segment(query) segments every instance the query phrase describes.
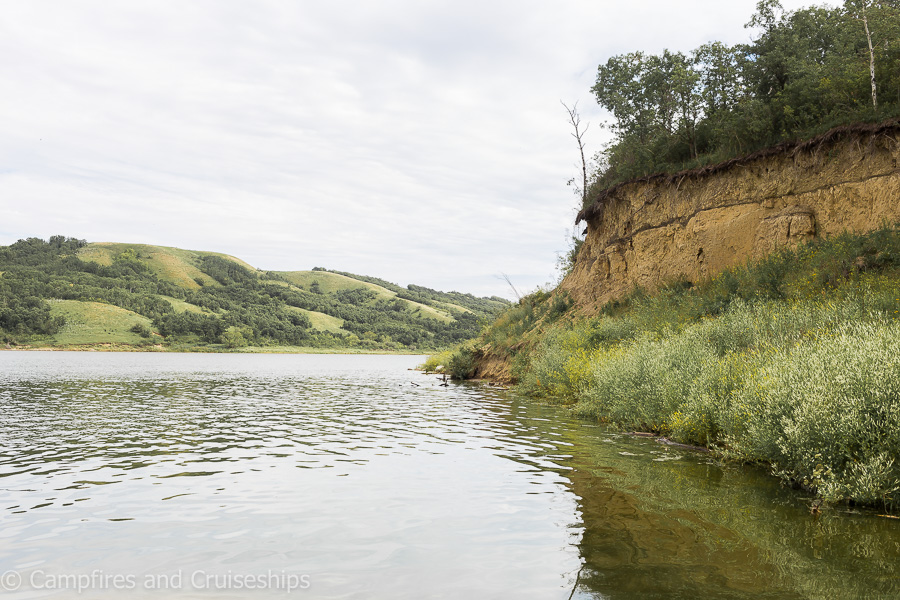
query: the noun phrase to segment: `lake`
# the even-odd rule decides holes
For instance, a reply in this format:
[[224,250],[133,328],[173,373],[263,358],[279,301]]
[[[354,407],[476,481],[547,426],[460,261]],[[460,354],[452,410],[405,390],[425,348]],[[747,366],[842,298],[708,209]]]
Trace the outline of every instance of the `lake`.
[[711,456],[616,432],[508,391],[477,383],[451,383],[411,370],[425,358],[409,356],[31,352],[0,352],[0,590],[9,598],[467,598],[613,598],[890,598],[900,596],[900,520],[842,506],[813,515],[810,497],[751,467],[722,464]]

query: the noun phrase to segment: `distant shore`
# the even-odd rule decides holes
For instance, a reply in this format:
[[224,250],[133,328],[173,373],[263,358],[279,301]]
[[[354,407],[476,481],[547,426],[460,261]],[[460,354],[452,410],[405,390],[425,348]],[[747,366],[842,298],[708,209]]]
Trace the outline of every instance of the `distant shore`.
[[257,354],[329,354],[408,355],[413,356],[430,354],[428,350],[419,351],[409,350],[383,349],[325,348],[283,346],[261,347],[222,348],[203,346],[174,346],[152,345],[145,346],[109,343],[100,344],[39,346],[25,345],[0,347],[0,351],[68,351],[91,352],[163,352],[186,353],[234,353]]

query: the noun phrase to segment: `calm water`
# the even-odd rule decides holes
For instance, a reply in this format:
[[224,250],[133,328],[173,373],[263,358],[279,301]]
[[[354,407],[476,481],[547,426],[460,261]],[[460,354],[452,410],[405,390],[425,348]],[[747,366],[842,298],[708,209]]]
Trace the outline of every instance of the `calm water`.
[[708,457],[608,431],[547,406],[481,385],[453,384],[444,388],[436,378],[409,370],[421,357],[0,352],[0,582],[9,597],[288,598],[541,598],[891,598],[900,596],[900,521],[845,509],[812,516],[807,498],[752,470],[721,466]]

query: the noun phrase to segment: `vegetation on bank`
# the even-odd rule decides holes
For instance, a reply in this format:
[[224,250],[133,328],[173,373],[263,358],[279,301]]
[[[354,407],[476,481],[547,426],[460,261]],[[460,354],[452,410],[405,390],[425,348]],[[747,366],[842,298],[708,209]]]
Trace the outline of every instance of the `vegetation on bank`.
[[447,294],[419,286],[383,288],[357,276],[324,271],[283,273],[259,271],[227,255],[134,244],[90,244],[72,237],[54,236],[47,241],[31,237],[0,249],[0,340],[7,344],[75,346],[108,344],[185,349],[233,350],[249,347],[296,347],[410,352],[443,348],[475,335],[482,323],[498,314],[509,303],[499,298],[479,298],[454,292]]
[[585,206],[592,204],[599,193],[616,184],[656,173],[669,173],[732,159],[785,141],[810,138],[841,124],[883,121],[900,115],[900,3],[896,0],[846,0],[839,6],[816,6],[785,12],[777,0],[761,0],[747,25],[759,33],[749,44],[728,45],[710,41],[687,54],[666,49],[658,56],[638,51],[615,56],[599,66],[593,92],[598,103],[615,117],[609,126],[616,138],[595,157],[596,170],[583,198]]
[[508,310],[478,337],[436,359],[455,377],[470,377],[476,361],[496,357],[509,360],[521,391],[568,405],[576,413],[623,428],[654,432],[684,443],[706,445],[724,457],[767,464],[775,474],[814,490],[828,501],[846,500],[892,507],[900,500],[900,227],[887,227],[862,235],[847,234],[812,242],[721,273],[696,285],[676,281],[653,295],[637,290],[625,299],[608,304],[596,317],[579,317],[562,294],[535,293]]

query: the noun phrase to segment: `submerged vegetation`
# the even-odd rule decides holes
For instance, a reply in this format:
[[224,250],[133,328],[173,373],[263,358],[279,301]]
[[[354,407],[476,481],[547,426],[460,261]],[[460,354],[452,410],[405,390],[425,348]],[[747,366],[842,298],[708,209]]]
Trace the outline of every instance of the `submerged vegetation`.
[[672,172],[717,163],[786,141],[810,138],[839,125],[883,121],[900,115],[900,3],[896,0],[845,0],[840,7],[816,6],[785,12],[777,0],[761,0],[748,25],[758,33],[751,43],[729,46],[720,42],[710,42],[688,53],[666,50],[656,56],[637,51],[615,56],[599,66],[597,80],[592,90],[598,103],[615,117],[609,127],[615,136],[611,144],[596,156],[596,169],[583,203],[589,205],[606,189],[619,183],[657,173]]
[[135,244],[90,244],[75,238],[56,236],[47,241],[31,237],[0,249],[0,340],[7,344],[52,345],[118,344],[123,346],[223,350],[256,347],[293,347],[409,351],[440,349],[472,337],[482,322],[494,316],[508,304],[501,298],[480,298],[455,292],[447,294],[419,286],[399,287],[382,280],[390,289],[372,282],[371,278],[325,271],[264,272],[225,255]]
[[729,458],[766,464],[777,474],[832,501],[846,500],[895,508],[900,498],[900,228],[887,226],[864,235],[847,234],[811,242],[723,272],[696,285],[676,281],[653,295],[637,290],[623,300],[608,304],[594,317],[577,316],[563,295],[538,291],[505,312],[477,339],[446,354],[444,368],[459,378],[471,375],[470,363],[492,359],[506,361],[521,391],[568,405],[575,413],[622,428],[653,432],[683,443],[704,445]]

